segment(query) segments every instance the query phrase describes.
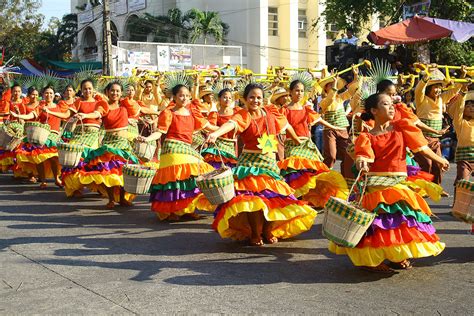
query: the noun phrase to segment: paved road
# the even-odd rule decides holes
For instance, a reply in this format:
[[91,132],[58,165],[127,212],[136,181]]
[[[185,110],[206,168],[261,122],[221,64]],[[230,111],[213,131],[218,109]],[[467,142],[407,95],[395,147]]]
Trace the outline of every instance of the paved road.
[[[440,236],[447,245],[446,250],[438,257],[416,260],[414,269],[388,277],[373,274],[354,268],[346,257],[332,255],[326,248],[327,242],[321,235],[321,215],[312,230],[294,239],[261,248],[247,247],[243,244],[221,239],[210,229],[211,215],[198,221],[177,223],[158,223],[150,211],[145,197],[141,197],[133,209],[103,210],[104,201],[92,193],[82,200],[65,199],[63,193],[53,188],[41,192],[33,185],[14,183],[8,175],[0,175],[0,314],[60,314],[73,313],[118,314],[218,313],[233,314],[329,314],[381,314],[472,315],[474,286],[474,236],[468,234],[468,225],[457,221],[448,215],[451,198],[433,206],[433,211],[440,217],[434,221]],[[445,188],[451,189],[453,170],[447,177]]]

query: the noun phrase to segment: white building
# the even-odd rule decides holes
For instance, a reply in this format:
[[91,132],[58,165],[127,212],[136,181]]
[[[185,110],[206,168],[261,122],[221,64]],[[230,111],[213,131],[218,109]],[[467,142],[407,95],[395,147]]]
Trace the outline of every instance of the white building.
[[[227,39],[229,45],[238,45],[243,47],[244,66],[255,71],[265,72],[268,65],[291,67],[322,67],[325,63],[326,32],[323,28],[314,29],[310,26],[320,15],[324,8],[319,0],[164,0],[111,0],[113,41],[119,40],[128,41],[137,39],[130,31],[128,27],[129,22],[146,13],[154,15],[166,15],[168,10],[172,8],[178,8],[184,12],[192,8],[197,8],[201,10],[219,12],[222,21],[228,24],[230,29]],[[78,44],[74,50],[74,56],[81,61],[94,60],[99,60],[102,55],[102,6],[92,7],[87,0],[71,0],[71,7],[73,12],[78,14],[79,25]],[[84,10],[76,9],[83,6]]]

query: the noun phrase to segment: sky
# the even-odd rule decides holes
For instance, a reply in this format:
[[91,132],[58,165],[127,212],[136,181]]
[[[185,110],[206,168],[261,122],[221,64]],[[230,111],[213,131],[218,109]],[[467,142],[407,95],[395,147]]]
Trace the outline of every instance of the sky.
[[72,3],[68,0],[42,0],[42,7],[38,11],[44,15],[45,15],[44,25],[47,26],[48,23],[51,17],[58,17],[60,20],[64,14],[70,13],[70,3]]

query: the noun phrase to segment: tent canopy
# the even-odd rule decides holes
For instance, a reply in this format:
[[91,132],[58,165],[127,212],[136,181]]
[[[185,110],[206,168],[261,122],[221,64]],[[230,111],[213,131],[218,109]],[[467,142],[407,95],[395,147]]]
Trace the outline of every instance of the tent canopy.
[[435,18],[429,17],[424,17],[423,19],[448,29],[452,31],[451,39],[461,43],[467,41],[474,36],[474,23],[465,22],[449,20]]
[[375,32],[371,32],[367,38],[376,45],[386,45],[409,44],[424,42],[430,40],[439,39],[448,37],[452,34],[452,30],[451,30],[420,17],[417,16],[400,22],[381,29]]
[[59,61],[47,60],[47,63],[61,69],[78,71],[82,69],[88,69],[93,70],[102,69],[102,63],[100,62],[67,62]]

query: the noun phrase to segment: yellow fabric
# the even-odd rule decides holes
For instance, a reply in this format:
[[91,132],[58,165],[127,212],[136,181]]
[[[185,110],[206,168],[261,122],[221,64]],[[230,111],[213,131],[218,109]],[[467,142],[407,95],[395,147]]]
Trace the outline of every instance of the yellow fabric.
[[464,119],[463,115],[465,104],[466,97],[457,96],[448,106],[448,112],[453,120],[453,124],[457,137],[458,142],[457,145],[459,147],[469,147],[474,146],[474,119],[468,120]]
[[386,260],[393,262],[400,262],[406,259],[413,258],[419,258],[439,255],[444,249],[446,244],[439,242],[434,243],[428,242],[413,242],[403,245],[399,245],[387,247],[373,248],[368,247],[362,248],[349,248],[338,246],[330,240],[328,249],[333,253],[340,255],[348,255],[352,262],[356,266],[363,266],[376,267]]
[[0,161],[0,165],[3,166],[10,166],[15,164],[14,159],[13,157],[9,157],[7,158],[1,159]]
[[433,201],[438,202],[441,200],[441,195],[443,191],[443,188],[439,185],[438,184],[421,179],[417,179],[414,181],[405,181],[401,183],[404,184],[414,191],[418,193],[419,195],[424,196],[426,195],[430,197]]
[[51,158],[59,156],[57,152],[53,153],[44,153],[37,155],[31,155],[17,154],[16,158],[18,162],[30,163],[35,164],[39,164]]
[[281,208],[270,209],[259,197],[254,197],[250,200],[242,201],[231,205],[221,211],[225,211],[223,218],[219,220],[217,227],[218,232],[222,238],[231,238],[237,240],[243,240],[249,238],[251,234],[250,227],[246,216],[240,216],[244,213],[259,211],[263,211],[265,219],[270,222],[271,228],[271,232],[275,237],[284,239],[295,236],[311,228],[318,213],[307,205],[298,205],[294,204]]
[[348,84],[348,89],[344,92],[340,94],[333,90],[330,90],[326,97],[322,99],[319,105],[321,109],[321,113],[324,114],[328,111],[335,111],[340,109],[344,110],[344,101],[349,100],[355,93],[358,88],[358,84],[354,83]]
[[165,168],[170,166],[174,166],[184,164],[196,164],[200,163],[204,165],[205,164],[203,161],[196,157],[190,155],[184,154],[178,154],[172,153],[174,154],[165,154],[160,156],[160,168]]
[[[348,195],[348,187],[346,181],[342,175],[336,171],[330,170],[331,171],[321,173],[313,177],[311,177],[310,181],[303,186],[295,189],[295,197],[299,197],[303,196],[303,201],[306,200],[304,196],[314,189],[318,190],[322,189],[319,183],[325,183],[321,186],[326,186],[338,189],[335,197],[346,199]],[[313,205],[318,205],[311,201]]]
[[453,88],[442,93],[441,96],[434,100],[424,94],[427,86],[427,83],[422,80],[420,80],[415,89],[415,94],[416,114],[420,119],[441,120],[443,117],[443,112],[445,111],[446,103],[454,96],[459,92],[462,85],[458,84]]
[[98,174],[94,174],[80,175],[79,173],[75,173],[67,176],[64,180],[66,195],[71,197],[75,191],[79,191],[83,189],[83,187],[88,186],[94,191],[97,191],[97,187],[93,185],[98,185],[103,184],[108,187],[123,186],[123,176],[116,174],[110,174],[106,175]]

